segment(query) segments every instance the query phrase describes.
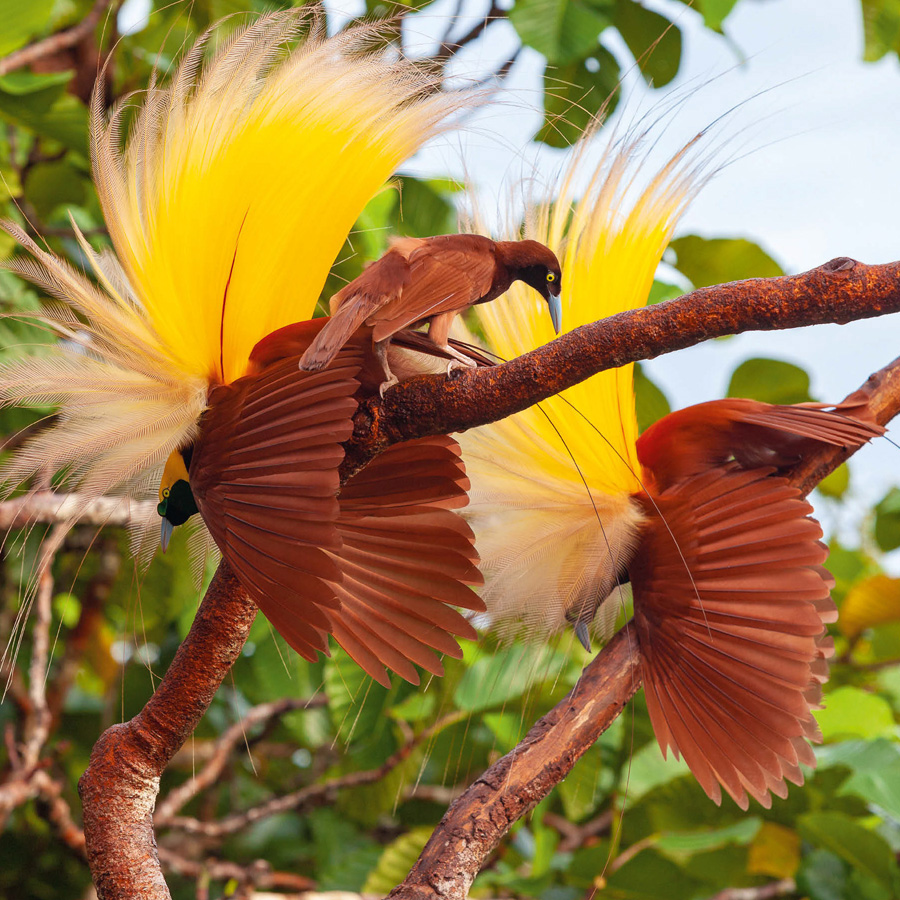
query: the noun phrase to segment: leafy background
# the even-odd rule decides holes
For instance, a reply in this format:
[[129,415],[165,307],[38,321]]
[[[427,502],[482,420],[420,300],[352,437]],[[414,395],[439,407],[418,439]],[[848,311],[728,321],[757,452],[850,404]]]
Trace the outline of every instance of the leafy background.
[[[476,882],[471,895],[567,900],[595,896],[633,900],[791,896],[825,900],[883,900],[900,895],[900,741],[900,581],[889,574],[889,553],[900,546],[900,488],[893,488],[872,506],[862,503],[844,466],[822,484],[816,504],[840,532],[829,558],[840,616],[817,772],[770,810],[712,805],[680,763],[661,760],[640,695],[550,797],[516,827]],[[296,658],[260,618],[233,673],[198,730],[165,775],[161,798],[204,767],[228,730],[259,705],[284,698],[285,708],[241,729],[221,776],[158,829],[169,880],[176,899],[245,893],[262,859],[270,865],[269,888],[386,892],[402,878],[449,802],[573,686],[588,655],[567,636],[554,645],[497,647],[490,637],[466,646],[463,661],[446,660],[447,674],[418,690],[398,680],[389,691],[373,683],[340,651],[312,665]],[[77,810],[76,782],[100,731],[137,713],[188,629],[201,594],[190,575],[184,535],[144,573],[135,568],[124,531],[78,527],[69,534],[55,565],[54,640],[47,690],[55,721],[42,761],[70,808]],[[79,261],[68,215],[100,246],[107,240],[88,169],[86,108],[99,50],[116,37],[112,20],[34,67],[6,71],[1,57],[82,21],[95,4],[82,0],[0,0],[0,214],[28,223],[58,251]],[[638,60],[641,76],[658,89],[677,76],[684,50],[680,24],[633,0],[517,0],[491,13],[512,23],[518,41],[546,58],[544,112],[534,140],[563,148],[602,106],[614,107],[619,76]],[[0,807],[0,896],[52,900],[89,895],[89,876],[84,860],[62,837],[52,804],[45,799]],[[406,176],[369,203],[325,290],[328,295],[384,249],[388,233],[427,235],[454,228],[455,182]],[[148,25],[118,41],[104,85],[110,101],[146,84],[154,64],[165,70],[173,61],[161,47],[177,47],[224,14],[272,5],[241,0],[203,0],[154,7]],[[749,240],[682,235],[669,254],[673,277],[655,285],[653,300],[676,295],[684,288],[782,272],[775,258]],[[803,368],[781,360],[756,357],[739,362],[731,375],[729,394],[785,403],[811,399],[810,378]],[[0,640],[9,636],[43,535],[36,529],[9,534],[0,557]],[[13,315],[41,303],[34,291],[6,272],[0,275],[0,347],[3,356],[42,338]],[[894,59],[900,47],[900,6],[893,0],[862,0],[866,60]],[[0,711],[6,742],[0,752],[0,790],[9,771],[9,748],[27,715],[28,634]],[[669,410],[665,387],[638,371],[639,420],[644,428]],[[697,0],[704,26],[728,43],[728,17],[738,0]],[[0,412],[0,430],[9,439],[53,411],[10,409]],[[249,823],[240,813],[288,794],[294,807]],[[367,0],[366,17],[385,17],[399,7]],[[428,54],[452,69],[453,48],[434,46]],[[400,12],[429,14],[429,3],[410,2]],[[10,240],[0,236],[0,259],[14,251]],[[513,64],[501,59],[495,73],[502,78]],[[444,40],[467,33],[457,26]]]

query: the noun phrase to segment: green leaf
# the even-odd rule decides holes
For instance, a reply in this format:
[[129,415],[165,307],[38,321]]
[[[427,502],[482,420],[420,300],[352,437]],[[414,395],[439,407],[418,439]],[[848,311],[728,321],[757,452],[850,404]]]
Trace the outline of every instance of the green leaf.
[[326,661],[324,689],[329,699],[329,708],[333,722],[342,740],[349,743],[353,740],[367,740],[388,721],[382,715],[390,691],[371,679],[352,659],[346,652],[339,648],[335,648],[332,657]]
[[826,850],[816,850],[805,856],[796,879],[798,889],[812,900],[843,900],[850,895],[846,892],[847,866],[841,858]]
[[900,547],[900,489],[893,487],[875,507],[875,519],[874,534],[876,542],[881,550],[889,551]]
[[894,736],[896,730],[892,711],[890,706],[884,699],[855,687],[843,686],[829,693],[826,698],[826,708],[814,712],[825,740],[841,740],[854,737],[869,739]]
[[729,384],[727,396],[753,399],[775,404],[791,404],[809,401],[809,375],[800,367],[780,360],[761,358],[753,358],[743,362],[734,370]]
[[386,895],[403,880],[415,862],[431,835],[433,829],[429,827],[418,827],[402,835],[387,846],[382,853],[375,868],[369,874],[361,891],[366,894]]
[[844,463],[839,466],[821,481],[817,486],[817,490],[825,496],[836,498],[842,497],[848,489],[850,480],[850,471],[848,466]]
[[671,411],[671,406],[664,392],[644,373],[643,368],[640,364],[635,364],[634,371],[635,405],[639,431],[643,432],[651,425]]
[[864,874],[874,879],[887,888],[891,888],[897,873],[897,865],[889,845],[877,834],[863,827],[851,817],[839,812],[816,812],[802,815],[798,820],[798,827],[802,837],[811,843],[836,855]]
[[776,277],[784,274],[777,262],[756,244],[746,239],[706,239],[696,235],[690,235],[672,240],[668,248],[676,253],[677,261],[676,268],[689,279],[695,288],[756,277]]
[[890,52],[897,53],[900,48],[900,0],[861,0],[865,42],[864,59],[869,62],[877,61]]
[[690,771],[686,763],[682,760],[676,759],[670,750],[668,758],[664,758],[657,743],[653,741],[634,754],[629,765],[624,773],[628,784],[628,793],[633,803],[650,790]]
[[620,93],[620,67],[614,56],[600,45],[588,58],[544,72],[544,122],[535,139],[554,147],[565,147],[574,143],[602,110],[607,114],[611,114],[617,104]]
[[650,848],[637,854],[609,877],[606,888],[607,896],[622,900],[660,900],[663,885],[665,900],[690,900],[698,896],[699,883],[684,872],[681,868],[661,854]]
[[59,206],[80,205],[84,203],[86,195],[86,185],[84,177],[72,166],[67,159],[55,162],[36,165],[28,173],[25,184],[26,195],[42,219],[47,220]]
[[4,56],[26,44],[33,37],[41,33],[46,29],[54,4],[54,0],[0,0],[0,56]]
[[556,676],[566,663],[565,655],[548,647],[529,645],[513,644],[508,647],[497,650],[494,654],[477,659],[464,674],[454,694],[454,701],[459,709],[474,712],[498,706],[520,695],[539,679],[545,680]]
[[724,20],[735,6],[738,0],[697,0],[695,8],[702,13],[706,27],[712,30],[721,32]]
[[861,797],[891,818],[895,823],[900,824],[900,757],[891,764],[872,770],[857,772],[842,785],[840,794],[852,794]]
[[578,761],[565,779],[559,784],[557,789],[563,804],[566,819],[571,822],[578,822],[584,819],[595,810],[604,793],[600,786],[604,770],[601,753],[598,748],[592,747]]
[[679,28],[664,16],[632,0],[617,0],[614,23],[634,56],[644,79],[655,87],[666,85],[676,76],[680,63],[682,48],[682,36]]
[[437,701],[436,692],[425,693],[419,692],[411,694],[401,702],[391,707],[390,712],[391,716],[402,721],[413,723],[432,719]]
[[400,194],[393,193],[395,199],[394,216],[397,232],[408,236],[421,237],[447,233],[455,230],[456,220],[456,208],[448,198],[447,181],[422,181],[408,176],[399,180]]
[[746,845],[755,839],[763,824],[761,818],[750,816],[731,825],[716,829],[704,829],[696,831],[667,833],[660,835],[654,846],[660,851],[677,859],[684,856],[719,848],[731,844]]
[[27,129],[42,137],[57,141],[87,158],[88,149],[88,121],[86,108],[74,97],[64,93],[64,83],[60,79],[60,75],[65,75],[65,81],[69,80],[71,73],[61,73],[51,76],[38,76],[31,79],[14,78],[10,75],[0,79],[0,117],[13,124]]
[[509,11],[509,17],[523,43],[542,53],[550,64],[564,66],[582,59],[597,47],[600,32],[611,24],[608,3],[593,0],[518,0]]
[[677,285],[667,283],[656,279],[651,287],[647,302],[647,306],[672,299],[676,299],[684,294],[683,289]]

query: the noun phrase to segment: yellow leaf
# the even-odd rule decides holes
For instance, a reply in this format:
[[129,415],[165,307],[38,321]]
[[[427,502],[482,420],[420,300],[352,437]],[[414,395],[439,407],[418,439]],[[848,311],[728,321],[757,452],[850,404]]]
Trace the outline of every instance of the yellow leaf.
[[749,847],[747,869],[749,874],[767,875],[776,878],[791,878],[796,874],[800,861],[800,837],[795,831],[771,822],[765,822]]
[[900,580],[883,575],[876,575],[857,583],[848,593],[840,609],[839,626],[843,634],[849,638],[854,638],[867,628],[900,620]]

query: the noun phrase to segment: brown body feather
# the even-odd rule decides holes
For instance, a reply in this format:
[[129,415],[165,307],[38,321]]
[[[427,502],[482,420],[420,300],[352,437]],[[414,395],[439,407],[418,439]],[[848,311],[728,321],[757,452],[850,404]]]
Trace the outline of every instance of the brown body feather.
[[338,469],[359,400],[377,390],[381,369],[373,358],[369,329],[349,337],[325,372],[300,372],[297,359],[326,323],[326,319],[286,327],[262,340],[253,351],[248,376],[212,392],[191,457],[190,484],[202,516],[226,560],[276,629],[306,659],[326,650],[329,632],[375,679],[387,684],[385,665],[410,681],[419,682],[414,663],[434,672],[443,671],[434,651],[460,656],[454,636],[474,637],[473,629],[452,605],[481,610],[484,606],[468,585],[480,583],[471,531],[453,510],[466,504],[468,482],[455,440],[439,436],[392,447],[349,480],[340,492]]
[[301,358],[300,367],[306,371],[317,371],[329,365],[345,341],[363,325],[370,327],[375,344],[387,342],[399,331],[428,323],[431,341],[446,351],[451,324],[455,316],[475,304],[490,301],[504,293],[516,278],[533,282],[538,289],[544,290],[532,269],[553,272],[554,295],[558,294],[560,271],[555,254],[535,241],[495,242],[482,235],[443,235],[424,239],[397,238],[384,256],[367,266],[361,275],[331,298],[331,319]]

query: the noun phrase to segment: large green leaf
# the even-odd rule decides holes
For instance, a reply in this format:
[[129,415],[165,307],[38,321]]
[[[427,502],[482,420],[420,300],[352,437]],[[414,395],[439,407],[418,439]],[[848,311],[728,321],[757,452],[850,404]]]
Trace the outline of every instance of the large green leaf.
[[47,28],[49,18],[54,6],[54,0],[0,0],[0,56],[4,56],[24,45],[34,36],[39,34]]
[[900,547],[900,489],[895,487],[891,489],[875,507],[875,518],[874,535],[879,548],[884,551],[889,551]]
[[890,705],[882,698],[852,686],[845,686],[830,692],[826,698],[826,708],[814,712],[825,740],[843,740],[855,737],[871,739],[893,735],[895,731],[894,718]]
[[676,268],[689,279],[695,288],[757,277],[776,277],[784,274],[777,262],[758,245],[746,239],[707,239],[693,234],[673,240],[668,247],[673,250],[677,258]]
[[548,647],[532,645],[513,644],[508,647],[497,650],[494,654],[478,658],[465,673],[454,694],[454,701],[459,709],[474,712],[499,706],[521,695],[531,686],[545,680],[555,678],[566,663],[565,655]]
[[614,23],[634,56],[644,79],[655,87],[666,85],[676,76],[680,64],[682,48],[682,36],[679,28],[663,15],[647,8],[635,0],[617,0]]
[[805,840],[840,857],[861,873],[875,880],[888,890],[893,888],[898,872],[897,865],[890,847],[882,837],[859,824],[851,817],[839,812],[816,812],[803,815],[798,819],[798,828]]
[[611,24],[611,3],[603,0],[517,0],[510,11],[509,16],[523,43],[541,52],[550,64],[556,66],[566,66],[582,59],[596,48],[601,31]]
[[433,829],[428,827],[418,827],[400,836],[384,848],[376,866],[369,874],[363,887],[363,893],[381,895],[386,895],[405,878],[427,842]]
[[728,389],[727,396],[753,399],[776,404],[788,404],[804,402],[811,400],[809,393],[810,379],[806,371],[795,365],[780,360],[761,358],[752,358],[741,363],[733,372]]
[[614,56],[601,45],[589,57],[558,68],[547,68],[544,77],[544,122],[536,137],[540,141],[555,147],[566,147],[578,140],[601,110],[611,113],[619,99],[620,67]]
[[900,0],[861,0],[865,41],[864,60],[872,62],[880,59],[888,53],[900,51]]
[[644,372],[643,367],[639,364],[635,364],[634,372],[635,407],[639,431],[642,432],[659,419],[671,412],[671,406],[665,394]]
[[0,117],[10,123],[27,129],[38,135],[58,142],[86,157],[88,145],[88,120],[86,108],[74,97],[64,92],[72,73],[58,73],[51,75],[36,75],[26,72],[15,72],[0,78]]

